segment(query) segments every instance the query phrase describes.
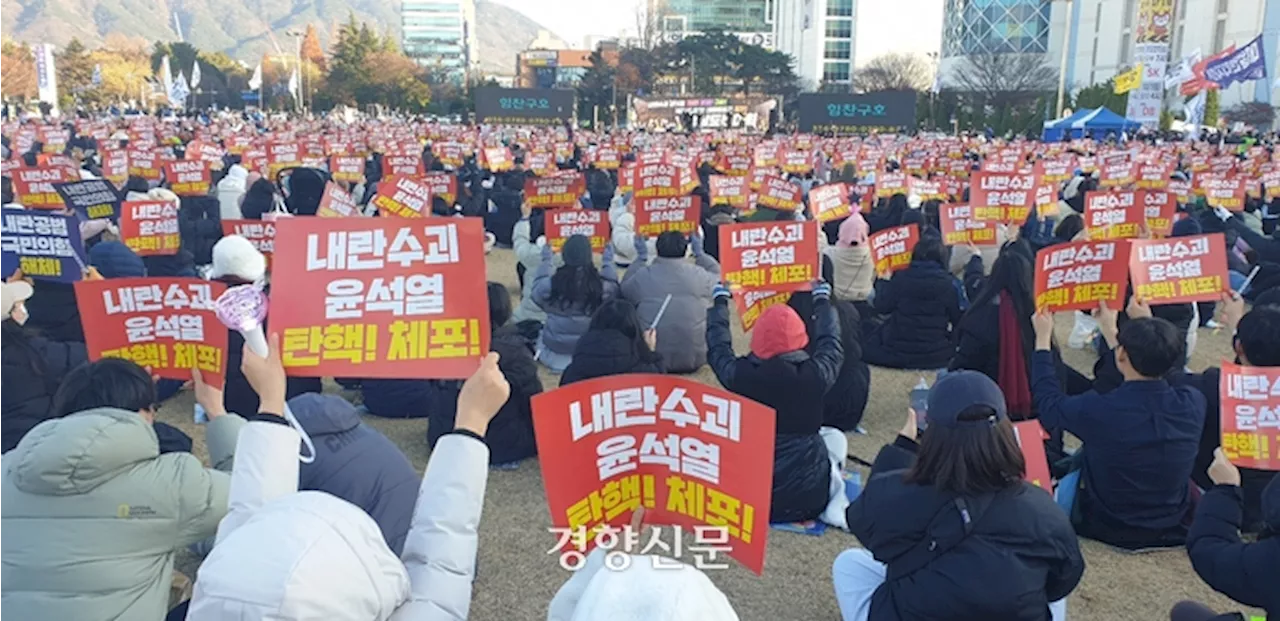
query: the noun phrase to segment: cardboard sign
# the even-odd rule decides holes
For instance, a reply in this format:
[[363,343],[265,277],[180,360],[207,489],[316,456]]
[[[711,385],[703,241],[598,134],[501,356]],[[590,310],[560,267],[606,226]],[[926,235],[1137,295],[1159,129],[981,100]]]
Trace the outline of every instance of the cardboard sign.
[[430,190],[420,179],[398,176],[389,178],[384,178],[378,185],[377,190],[370,203],[377,208],[380,214],[387,217],[420,218],[432,214],[432,204]]
[[180,248],[181,244],[178,203],[164,200],[143,200],[139,201],[125,201],[122,205],[119,227],[121,240],[125,245],[140,256],[175,255]]
[[223,235],[238,235],[247,239],[260,252],[266,257],[268,267],[272,266],[278,222],[271,222],[256,220],[239,219],[241,220],[222,220]]
[[1007,173],[977,172],[972,178],[970,188],[970,204],[973,209],[974,218],[978,220],[993,220],[1006,223],[1022,222],[1026,219],[1029,208],[1033,205],[1037,184],[1033,173]]
[[1167,190],[1173,195],[1178,203],[1185,204],[1191,201],[1193,190],[1189,181],[1170,180],[1167,186]]
[[129,171],[128,151],[117,149],[100,151],[102,178],[106,179],[112,183],[118,188],[123,188],[128,179]]
[[719,226],[719,239],[723,280],[738,289],[766,289],[783,292],[808,290],[821,272],[817,236],[819,232],[817,221],[775,221],[771,222],[751,222]]
[[909,267],[914,249],[919,240],[919,228],[917,224],[910,224],[885,229],[871,235],[868,240],[872,250],[872,256],[877,274],[887,274]]
[[1137,165],[1136,182],[1137,188],[1151,190],[1167,190],[1174,167],[1174,163],[1152,162]]
[[424,174],[422,180],[428,187],[432,196],[439,196],[444,199],[447,204],[451,206],[457,202],[458,194],[458,178],[454,173],[447,171],[435,171]]
[[362,213],[354,198],[334,182],[328,182],[326,186],[316,213],[316,217],[363,217]]
[[974,218],[971,206],[962,204],[944,204],[939,207],[939,222],[944,244],[952,246],[966,246],[971,244],[978,246],[998,246],[997,223],[991,220],[978,220]]
[[400,176],[421,177],[424,173],[423,164],[421,154],[407,154],[403,155],[386,155],[383,159],[383,167],[387,174]]
[[896,173],[882,173],[877,175],[875,186],[875,194],[877,198],[888,198],[896,194],[907,194],[909,190],[908,178],[905,173],[898,172]]
[[583,235],[590,240],[593,251],[602,252],[610,240],[610,223],[605,210],[568,209],[560,209],[547,212],[545,218],[545,231],[547,242],[554,251],[558,252],[568,238],[574,235]]
[[647,523],[676,525],[692,530],[710,525],[728,534],[720,539],[721,549],[759,575],[763,572],[772,484],[772,459],[760,459],[773,453],[775,414],[770,408],[706,384],[674,376],[634,374],[593,379],[534,396],[531,403],[544,484],[554,526],[579,532],[578,543],[586,547],[598,526],[626,524],[634,510],[644,505]]
[[525,199],[531,207],[548,209],[571,208],[576,207],[580,198],[586,191],[585,179],[581,173],[574,173],[570,175],[542,177],[529,177],[525,179],[524,185]]
[[1228,285],[1225,235],[1220,233],[1152,240],[1132,240],[1129,268],[1134,294],[1145,299],[1151,304],[1167,304],[1218,300]]
[[749,207],[748,202],[749,191],[747,187],[749,179],[745,176],[733,177],[723,175],[714,175],[709,178],[709,194],[712,205],[728,205],[736,209],[745,209]]
[[1136,238],[1140,236],[1145,222],[1145,208],[1140,205],[1140,196],[1138,191],[1086,192],[1084,217],[1086,230],[1090,239],[1095,240]]
[[16,202],[29,209],[60,209],[64,207],[63,199],[53,184],[71,181],[65,169],[61,167],[38,167],[36,168],[19,168],[13,171],[12,184]]
[[763,180],[757,201],[757,207],[765,207],[781,211],[795,211],[802,206],[802,188],[798,185],[780,177],[768,175]]
[[1043,489],[1051,494],[1053,493],[1053,483],[1047,459],[1044,442],[1048,437],[1039,421],[1035,419],[1013,422],[1014,434],[1024,458],[1026,469],[1024,476],[1024,480]]
[[265,175],[273,181],[283,169],[302,166],[302,146],[297,142],[280,142],[274,141],[268,143],[266,149],[266,168]]
[[472,374],[489,348],[490,329],[484,279],[476,275],[484,270],[484,230],[480,218],[366,219],[291,218],[277,223],[279,256],[272,267],[270,328],[281,333],[283,362],[289,375],[429,379],[462,379]]
[[1039,160],[1034,167],[1035,172],[1043,182],[1054,184],[1062,184],[1073,176],[1073,169],[1075,164],[1072,157],[1060,157],[1058,158]]
[[65,282],[74,282],[81,279],[86,265],[86,257],[76,217],[14,209],[4,209],[0,227],[0,235],[3,260],[2,272],[7,277],[20,268],[25,276],[37,279]]
[[1221,366],[1220,393],[1221,448],[1229,460],[1237,466],[1266,470],[1280,470],[1280,367],[1255,367],[1239,365],[1224,361]]
[[792,296],[792,292],[779,292],[763,290],[740,290],[734,293],[733,297],[744,332],[750,331],[760,316],[768,307],[780,304],[786,304]]
[[221,387],[224,382],[228,330],[217,318],[213,303],[226,288],[224,284],[192,278],[159,278],[143,277],[76,282],[75,287],[76,299],[85,336],[89,359],[120,358],[131,360],[154,375],[167,379],[190,380],[192,369],[199,368],[206,384]]
[[333,155],[330,159],[329,166],[331,177],[334,181],[352,183],[361,183],[364,179],[364,173],[365,163],[363,158],[356,156]]
[[809,204],[816,220],[823,223],[839,220],[847,217],[852,214],[853,208],[848,187],[845,183],[833,183],[812,188],[809,193]]
[[179,196],[208,196],[211,186],[211,174],[208,162],[201,160],[184,160],[164,163],[164,174],[167,184],[173,192]]
[[1198,186],[1203,193],[1208,205],[1214,207],[1220,206],[1230,211],[1237,212],[1243,211],[1245,199],[1245,179],[1241,177],[1227,177],[1205,174],[1198,177]]
[[666,231],[674,231],[687,236],[697,230],[701,214],[701,198],[691,195],[686,196],[639,198],[634,200],[635,224],[635,233],[650,237],[655,237]]
[[81,181],[54,184],[54,188],[62,198],[67,207],[75,209],[84,220],[103,219],[112,219],[118,217],[120,205],[120,197],[113,185],[107,179],[92,179]]
[[1126,159],[1121,161],[1104,164],[1100,171],[1099,182],[1099,187],[1106,189],[1115,189],[1127,187],[1134,184],[1135,180],[1135,164]]
[[157,181],[161,179],[162,173],[160,159],[156,149],[152,148],[131,148],[127,150],[129,165],[129,176],[136,176],[151,181]]
[[456,169],[462,166],[464,162],[464,157],[462,145],[454,142],[433,143],[432,150],[433,154],[442,165],[449,169]]
[[1166,237],[1171,234],[1176,214],[1177,204],[1172,193],[1158,190],[1146,190],[1138,192],[1140,202],[1143,207],[1147,232],[1154,237]]
[[1035,292],[1036,308],[1052,312],[1068,310],[1090,310],[1098,307],[1100,302],[1106,301],[1111,308],[1121,308],[1128,277],[1128,242],[1111,240],[1107,241],[1082,241],[1056,245],[1040,250],[1036,257]]
[[603,170],[616,170],[620,168],[621,164],[621,154],[619,150],[615,148],[599,147],[594,152],[589,159],[591,163],[595,168]]
[[481,167],[494,172],[504,172],[512,169],[514,165],[514,161],[509,150],[505,147],[490,147],[482,149],[480,157],[481,163]]
[[930,179],[932,180],[919,179],[912,177],[909,182],[911,193],[916,195],[923,201],[935,200],[944,201],[950,199],[950,193],[945,189],[941,179]]
[[681,173],[679,167],[665,163],[656,163],[639,166],[635,170],[635,180],[634,197],[639,198],[680,196],[681,192]]
[[811,172],[813,169],[812,161],[808,152],[800,150],[789,150],[782,152],[780,161],[783,172],[792,174],[801,175]]

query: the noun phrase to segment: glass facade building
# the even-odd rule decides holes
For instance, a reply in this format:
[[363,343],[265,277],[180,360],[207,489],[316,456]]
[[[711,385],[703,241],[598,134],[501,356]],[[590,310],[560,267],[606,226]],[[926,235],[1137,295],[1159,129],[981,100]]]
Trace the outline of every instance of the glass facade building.
[[669,20],[661,26],[664,31],[674,31],[679,30],[697,32],[719,29],[729,32],[746,33],[767,33],[772,32],[771,18],[774,0],[666,0],[662,5],[662,14],[669,17],[680,16],[683,20],[682,29]]
[[401,4],[402,46],[403,52],[422,66],[444,71],[456,82],[460,84],[466,81],[468,69],[473,64],[476,47],[474,39],[474,0],[404,0]]
[[942,54],[943,58],[992,54],[1044,54],[1048,52],[1050,24],[1051,0],[945,0]]

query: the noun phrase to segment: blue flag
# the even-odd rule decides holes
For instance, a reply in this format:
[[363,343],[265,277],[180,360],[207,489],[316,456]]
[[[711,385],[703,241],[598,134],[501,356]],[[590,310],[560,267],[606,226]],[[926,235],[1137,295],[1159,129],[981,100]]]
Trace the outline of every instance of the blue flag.
[[1208,63],[1204,71],[1205,79],[1218,84],[1220,88],[1225,88],[1237,82],[1243,82],[1261,79],[1265,77],[1266,69],[1265,54],[1262,42],[1261,34],[1247,44],[1226,57]]

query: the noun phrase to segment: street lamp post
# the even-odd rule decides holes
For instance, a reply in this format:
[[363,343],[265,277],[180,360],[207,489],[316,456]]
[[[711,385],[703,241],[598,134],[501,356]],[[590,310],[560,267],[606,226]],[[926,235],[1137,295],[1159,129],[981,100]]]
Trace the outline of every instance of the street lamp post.
[[1062,45],[1062,50],[1060,55],[1059,78],[1056,103],[1056,118],[1061,118],[1064,108],[1064,99],[1067,86],[1066,81],[1066,73],[1068,65],[1068,58],[1073,31],[1072,6],[1073,0],[1065,0],[1065,19],[1066,23]]
[[305,73],[303,69],[302,62],[301,49],[304,33],[295,29],[289,29],[285,34],[295,39],[295,55],[299,81],[299,91],[295,102],[300,112],[305,113],[306,109],[305,92]]

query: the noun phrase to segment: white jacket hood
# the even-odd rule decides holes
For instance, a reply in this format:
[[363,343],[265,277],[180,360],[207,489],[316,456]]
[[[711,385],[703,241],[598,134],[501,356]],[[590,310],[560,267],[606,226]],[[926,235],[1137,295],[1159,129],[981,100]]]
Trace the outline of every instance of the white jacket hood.
[[589,555],[585,564],[556,594],[548,609],[548,621],[738,621],[738,617],[727,599],[701,570],[670,559],[662,559],[668,565],[679,565],[679,568],[657,568],[653,567],[654,555],[634,555],[628,568],[620,571],[604,568],[604,555],[599,548]]
[[308,491],[291,494],[266,504],[218,543],[199,569],[187,621],[385,621],[410,597],[410,580],[402,562],[389,550],[376,523],[358,507],[325,493]]

